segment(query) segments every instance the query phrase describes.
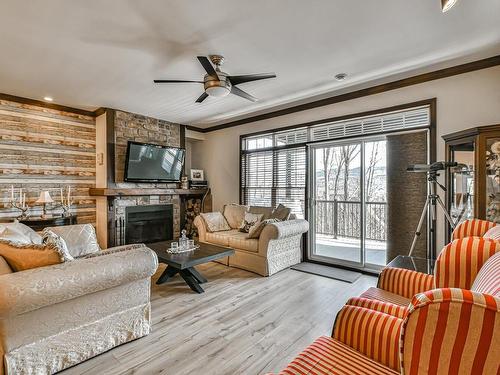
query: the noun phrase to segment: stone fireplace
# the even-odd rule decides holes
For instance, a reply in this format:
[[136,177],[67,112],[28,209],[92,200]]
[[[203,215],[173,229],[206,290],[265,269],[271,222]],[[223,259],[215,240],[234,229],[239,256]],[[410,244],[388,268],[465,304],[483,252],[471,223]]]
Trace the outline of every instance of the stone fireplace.
[[[178,184],[166,183],[132,183],[124,181],[125,155],[128,141],[158,144],[176,147],[185,147],[185,126],[136,114],[110,109],[103,109],[101,113],[96,119],[96,189],[90,189],[90,194],[96,197],[96,226],[99,243],[104,248],[120,245],[129,242],[150,242],[179,237],[181,228],[185,226],[187,201],[194,197],[201,199],[209,190],[201,189],[197,191],[193,189],[184,190],[178,188]],[[169,211],[167,220],[172,233],[162,233],[155,231],[147,232],[147,228],[136,222],[127,235],[127,214],[136,213],[142,210],[152,215],[165,215],[165,209]]]
[[[180,236],[180,204],[178,196],[161,195],[163,196],[140,196],[116,197],[113,201],[115,222],[114,235],[116,245],[120,245],[128,243],[147,242],[154,242],[172,239]],[[149,224],[156,225],[162,225],[170,227],[168,235],[161,236],[157,233],[158,228],[153,231],[148,239],[145,230],[139,229],[138,224],[132,225],[128,225],[133,221],[129,220],[132,213],[136,217],[143,216],[142,221],[150,220],[156,222]],[[136,237],[142,235],[147,238],[137,241]],[[134,230],[140,231],[137,235],[132,235],[130,232]]]

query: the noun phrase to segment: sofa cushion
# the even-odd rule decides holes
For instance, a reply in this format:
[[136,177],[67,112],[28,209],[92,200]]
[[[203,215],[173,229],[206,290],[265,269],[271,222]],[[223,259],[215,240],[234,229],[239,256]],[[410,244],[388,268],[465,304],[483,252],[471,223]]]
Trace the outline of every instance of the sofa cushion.
[[60,255],[64,261],[73,261],[75,258],[70,254],[65,240],[61,237],[46,227],[42,232],[43,243],[47,244],[51,244],[55,245]]
[[259,221],[252,226],[249,231],[247,238],[252,239],[257,239],[259,238],[262,231],[267,224],[275,223],[281,221],[278,219],[267,219],[265,220]]
[[222,213],[218,212],[212,212],[208,213],[200,213],[200,215],[204,221],[208,232],[213,233],[213,232],[226,231],[231,230],[231,229]]
[[229,239],[230,237],[239,233],[237,229],[233,229],[233,230],[226,231],[212,232],[214,233],[207,232],[206,235],[206,242],[207,242],[218,245],[225,246],[229,246]]
[[76,258],[84,256],[101,250],[98,244],[94,227],[90,224],[80,224],[78,225],[72,225],[53,227],[48,228],[54,233],[63,238],[66,243],[68,250],[72,257]]
[[238,232],[233,235],[229,237],[229,247],[254,252],[258,252],[258,239],[251,239],[247,238],[247,234],[242,232]]
[[6,261],[14,272],[62,263],[62,259],[55,244],[25,244],[7,241],[5,240],[0,240],[0,254]]
[[235,204],[229,204],[224,206],[223,210],[223,214],[229,226],[233,229],[238,229],[243,221],[244,220],[245,212],[247,212],[250,206]]
[[281,204],[279,204],[272,212],[270,216],[270,218],[279,219],[277,220],[285,221],[289,219],[291,213],[291,209]]
[[239,231],[245,233],[249,233],[250,228],[260,221],[262,220],[263,214],[258,214],[247,212],[246,212],[244,216],[243,222],[241,224],[239,228]]
[[21,243],[25,243],[42,244],[42,237],[31,228],[21,223],[17,222],[11,223],[4,223],[0,224],[0,239]]
[[6,260],[1,256],[0,257],[0,275],[2,275],[9,274],[13,272]]

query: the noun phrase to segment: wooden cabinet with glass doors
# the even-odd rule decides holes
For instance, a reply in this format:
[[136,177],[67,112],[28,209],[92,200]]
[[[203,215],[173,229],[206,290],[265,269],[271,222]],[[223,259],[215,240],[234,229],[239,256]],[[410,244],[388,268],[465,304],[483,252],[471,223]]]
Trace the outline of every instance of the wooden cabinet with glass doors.
[[[447,209],[456,224],[471,218],[477,218],[500,222],[500,125],[495,125],[478,127],[442,136],[445,141],[446,151],[446,161],[457,162],[459,166],[446,170],[446,201]],[[452,228],[448,227],[446,240],[449,241]]]

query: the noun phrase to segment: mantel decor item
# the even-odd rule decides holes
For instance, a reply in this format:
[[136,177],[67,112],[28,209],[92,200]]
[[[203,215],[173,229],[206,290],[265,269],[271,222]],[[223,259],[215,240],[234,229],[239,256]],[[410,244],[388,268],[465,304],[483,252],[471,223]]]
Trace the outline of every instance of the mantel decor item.
[[53,216],[47,213],[47,205],[54,202],[54,201],[51,197],[49,191],[42,191],[36,203],[44,205],[43,206],[43,214],[40,216],[43,218],[49,218]]
[[71,210],[71,205],[74,203],[71,197],[71,188],[69,185],[66,190],[66,194],[63,194],[63,188],[60,189],[60,198],[61,202],[60,205],[63,211],[62,216],[65,217],[70,217],[71,215],[70,208]]
[[204,171],[200,169],[191,169],[190,172],[190,176],[192,181],[204,181]]
[[9,204],[10,207],[15,208],[21,211],[21,215],[16,218],[19,219],[27,219],[29,216],[29,207],[26,202],[26,193],[23,193],[23,189],[21,187],[19,190],[19,198],[17,201],[15,198],[15,194],[14,187],[12,184],[11,189],[11,195],[10,199]]

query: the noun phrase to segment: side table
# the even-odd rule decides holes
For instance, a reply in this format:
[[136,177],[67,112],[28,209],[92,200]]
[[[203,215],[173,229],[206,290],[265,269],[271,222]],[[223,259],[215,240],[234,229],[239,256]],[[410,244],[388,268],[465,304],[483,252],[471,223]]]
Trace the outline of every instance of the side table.
[[77,216],[73,215],[67,217],[57,216],[49,218],[34,217],[30,217],[26,219],[17,220],[21,223],[28,226],[36,231],[42,231],[44,228],[49,227],[69,225],[73,225],[77,223]]

